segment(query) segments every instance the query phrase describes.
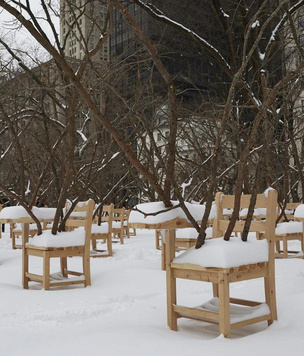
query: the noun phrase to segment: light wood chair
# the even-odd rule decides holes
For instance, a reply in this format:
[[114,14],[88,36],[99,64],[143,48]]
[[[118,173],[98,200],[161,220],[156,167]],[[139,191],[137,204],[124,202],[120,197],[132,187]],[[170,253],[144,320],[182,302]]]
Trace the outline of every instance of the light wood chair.
[[[302,203],[287,203],[285,209],[285,216],[290,221],[284,221],[284,220],[277,224],[275,232],[275,239],[276,249],[275,258],[304,258],[304,248],[303,225],[303,221],[295,221],[294,216],[295,209]],[[292,250],[288,249],[288,242],[295,240],[300,241],[300,251]]]
[[128,226],[127,230],[128,228],[128,237],[132,236],[136,236],[136,228],[134,226],[130,226],[129,222],[130,212],[131,214],[131,209],[126,209],[126,213],[125,214],[127,215],[128,221],[127,226]]
[[114,208],[113,213],[112,230],[112,234],[113,238],[119,238],[121,244],[125,243],[124,242],[124,222],[125,208]]
[[130,238],[130,234],[129,221],[128,223],[131,210],[129,209],[125,209],[124,214],[123,228],[123,232],[124,236],[127,236],[127,238]]
[[[250,230],[256,232],[265,231],[265,239],[259,240],[254,236],[244,243],[239,237],[231,237],[228,242],[220,238],[214,238],[208,241],[199,249],[192,248],[175,258],[175,230],[166,230],[166,264],[168,325],[173,330],[177,330],[177,319],[183,317],[218,324],[220,333],[226,337],[230,337],[231,330],[240,327],[267,320],[269,326],[277,317],[275,287],[274,256],[274,241],[277,200],[277,194],[276,190],[270,190],[267,195],[261,194],[257,195],[256,208],[267,208],[266,219],[262,221],[251,221]],[[177,304],[177,295],[176,282],[177,278],[211,282],[213,287],[213,299],[197,307],[182,306]],[[256,278],[264,278],[264,284],[265,302],[260,302],[230,297],[230,283],[254,279]],[[227,196],[219,192],[216,196],[217,215],[213,225],[213,237],[223,236],[230,221],[224,220],[223,209],[228,208],[233,208],[235,196]],[[241,208],[249,206],[250,195],[241,195]],[[242,232],[245,222],[238,220],[233,231]],[[235,247],[238,251],[238,259],[234,262],[236,253]]]
[[[92,225],[92,229],[91,236],[92,246],[91,257],[105,257],[113,255],[112,242],[112,223],[113,217],[114,203],[109,205],[104,205],[102,209],[101,218],[101,223],[97,225],[97,217]],[[97,249],[97,240],[102,240],[107,243],[107,250]]]
[[[37,235],[24,246],[23,257],[23,286],[26,290],[30,281],[39,282],[43,284],[43,288],[47,291],[50,287],[83,284],[85,287],[91,285],[90,266],[90,243],[91,229],[94,205],[94,201],[91,199],[86,202],[77,204],[74,210],[76,212],[82,212],[76,217],[70,216],[66,221],[65,226],[67,231],[58,233],[57,235],[52,235],[50,230],[46,230],[39,236]],[[43,267],[42,276],[29,272],[29,256],[43,257]],[[67,257],[72,257],[77,256],[82,257],[82,272],[69,270],[67,264]],[[50,258],[60,258],[60,263],[61,271],[56,273],[50,274]]]

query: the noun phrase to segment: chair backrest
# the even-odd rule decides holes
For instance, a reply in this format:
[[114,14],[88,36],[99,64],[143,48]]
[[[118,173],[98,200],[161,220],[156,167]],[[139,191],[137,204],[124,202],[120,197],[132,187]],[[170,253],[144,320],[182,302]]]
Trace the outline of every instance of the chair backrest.
[[130,214],[131,210],[129,209],[125,209],[124,214],[124,221],[128,221],[129,219]]
[[[275,227],[277,215],[277,191],[271,190],[264,194],[258,194],[256,198],[255,209],[266,209],[265,219],[260,220],[252,220],[250,226],[249,231],[256,232],[263,232],[263,235],[268,241],[272,248],[268,248],[270,253],[274,252],[274,245]],[[216,194],[217,215],[213,225],[213,237],[223,237],[230,221],[224,219],[223,212],[224,209],[234,208],[235,195],[224,195],[221,191]],[[240,209],[248,208],[250,203],[251,195],[242,195],[240,202]],[[245,222],[244,220],[237,221],[233,230],[235,232],[242,232],[244,228]]]
[[72,213],[68,218],[65,223],[65,226],[67,231],[72,230],[77,227],[84,227],[86,235],[85,238],[85,243],[86,245],[90,243],[91,229],[93,216],[93,212],[95,203],[94,200],[90,199],[88,201],[84,202],[79,202],[75,207]]
[[113,221],[116,221],[121,222],[122,226],[123,224],[123,222],[125,218],[125,208],[114,208],[113,211]]
[[281,221],[284,221],[286,216],[287,221],[288,220],[294,220],[294,213],[296,208],[301,204],[303,204],[300,202],[296,202],[298,203],[286,203],[286,205],[284,211],[285,214],[282,216]]
[[[112,224],[113,216],[114,204],[112,203],[108,205],[103,205],[101,215],[101,222],[108,222],[110,226]],[[98,221],[98,217],[97,215],[95,219],[97,223]]]

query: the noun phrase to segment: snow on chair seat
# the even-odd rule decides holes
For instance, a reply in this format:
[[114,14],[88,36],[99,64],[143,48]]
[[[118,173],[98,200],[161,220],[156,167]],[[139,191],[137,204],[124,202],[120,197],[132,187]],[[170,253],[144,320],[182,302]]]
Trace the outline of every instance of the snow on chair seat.
[[209,267],[228,268],[251,264],[256,264],[268,261],[268,244],[267,240],[258,240],[254,238],[250,238],[244,243],[241,238],[232,236],[228,242],[223,242],[223,238],[215,238],[206,241],[203,247],[198,249],[192,248],[189,249],[180,255],[173,259],[173,264],[195,265],[207,268]]
[[[275,255],[276,258],[304,258],[304,252],[303,229],[303,221],[295,221],[291,220],[289,221],[281,222],[277,224],[275,231],[276,254]],[[285,211],[285,217],[287,213],[289,219],[295,219],[299,212],[301,208],[300,203],[287,203]],[[300,241],[300,250],[296,249],[291,250],[288,246],[288,243],[294,241]],[[296,208],[293,215],[291,208]]]
[[85,242],[85,231],[82,227],[77,229],[73,230],[73,233],[69,232],[60,232],[55,235],[51,234],[51,230],[47,230],[43,231],[41,235],[36,235],[32,238],[29,241],[26,245],[30,245],[38,247],[47,247],[45,248],[53,247],[58,248],[78,246],[84,246]]

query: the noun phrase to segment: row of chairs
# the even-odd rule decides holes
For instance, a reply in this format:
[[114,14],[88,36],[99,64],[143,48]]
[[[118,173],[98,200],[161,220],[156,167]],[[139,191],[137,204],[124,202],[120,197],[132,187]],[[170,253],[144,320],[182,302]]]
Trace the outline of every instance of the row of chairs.
[[[130,231],[128,222],[130,211],[129,209],[121,208],[114,208],[114,203],[109,205],[104,205],[101,212],[100,225],[98,222],[98,215],[93,220],[92,227],[91,242],[92,244],[91,257],[113,256],[112,241],[113,240],[119,239],[120,243],[124,244],[124,236],[130,238],[130,235],[135,235],[137,230]],[[20,223],[12,223],[10,226],[10,235],[12,242],[12,248],[15,249],[22,248],[22,244],[18,243],[22,235],[22,228]],[[29,237],[34,237],[38,232],[36,224],[33,223],[29,225]],[[97,248],[97,240],[101,240],[107,244],[107,250],[101,250]],[[44,230],[51,229],[52,224],[44,222],[42,228]],[[66,204],[65,213],[67,212],[68,204]]]
[[[130,239],[130,235],[136,235],[136,229],[131,233],[128,222],[130,213],[130,209],[120,208],[114,208],[114,203],[109,205],[104,205],[101,212],[100,217],[98,215],[94,218],[91,230],[91,236],[92,246],[91,257],[95,257],[112,256],[113,254],[112,244],[112,240],[118,239],[122,245],[124,242],[124,236]],[[97,240],[102,240],[107,243],[107,250],[98,249],[97,244]]]
[[[23,256],[23,287],[27,290],[30,281],[39,282],[43,284],[43,288],[47,290],[51,287],[67,285],[82,284],[85,286],[91,285],[90,268],[90,257],[99,257],[110,256],[113,254],[112,247],[112,237],[118,237],[122,244],[124,234],[130,238],[130,232],[128,226],[128,211],[126,212],[124,208],[119,209],[115,209],[113,204],[103,207],[101,217],[101,223],[97,224],[97,218],[92,219],[95,206],[94,200],[90,199],[89,201],[77,204],[77,205],[67,219],[65,223],[66,232],[61,232],[56,235],[52,235],[50,229],[44,230],[42,235],[38,236],[36,235],[26,244],[22,250]],[[34,256],[43,258],[43,270],[41,276],[29,271],[29,256]],[[82,272],[72,270],[68,268],[67,257],[72,257],[77,256],[82,257]],[[50,274],[50,259],[55,257],[60,258],[60,271],[55,273]],[[107,242],[107,251],[97,249],[97,240],[103,240]],[[90,248],[92,242],[93,252]],[[136,234],[135,230],[132,234]]]

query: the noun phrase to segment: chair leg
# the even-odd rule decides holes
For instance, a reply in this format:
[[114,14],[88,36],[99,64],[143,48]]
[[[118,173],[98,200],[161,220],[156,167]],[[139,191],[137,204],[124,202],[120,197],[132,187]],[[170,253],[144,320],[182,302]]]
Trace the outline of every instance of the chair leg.
[[156,249],[159,249],[160,248],[159,243],[159,230],[156,229],[155,232],[155,245]]
[[122,228],[119,234],[120,242],[122,244],[124,244],[124,237],[123,230]]
[[107,239],[107,247],[109,255],[109,256],[113,256],[112,243],[112,239],[110,234]]
[[162,238],[161,241],[161,270],[166,270],[166,245]]
[[167,295],[167,323],[171,330],[177,331],[177,313],[173,309],[174,305],[176,305],[177,298],[176,295],[176,278],[174,278],[171,267],[171,263],[175,255],[175,230],[167,230],[166,233],[166,273]]
[[29,263],[29,256],[27,253],[27,252],[26,248],[23,248],[22,253],[22,261],[23,259],[22,268],[22,279],[23,287],[24,289],[28,289],[28,285],[29,281],[28,277],[25,275],[28,273]]
[[15,233],[12,233],[12,249],[16,249],[16,238]]
[[230,302],[229,289],[229,285],[227,277],[227,274],[223,273],[224,274],[220,274],[219,279],[218,289],[219,295],[219,325],[220,333],[224,335],[224,337],[230,338]]
[[212,283],[213,297],[219,297],[219,294],[218,283]]
[[287,238],[285,235],[283,238],[283,258],[288,258],[288,247]]
[[266,302],[269,307],[271,316],[271,318],[272,319],[268,320],[268,325],[270,325],[272,324],[273,320],[277,320],[277,316],[276,299],[275,284],[273,280],[271,283],[271,280],[275,277],[270,278],[269,276],[264,278],[265,298]]
[[45,290],[49,290],[50,284],[50,257],[48,252],[46,250],[43,254],[43,287]]
[[85,287],[90,286],[91,284],[90,264],[90,263],[90,253],[83,255],[83,271],[85,279],[84,286]]
[[92,241],[92,249],[95,250],[96,250],[97,246],[96,241],[95,239],[90,240]]
[[68,277],[67,270],[67,257],[61,257],[60,260],[60,265],[62,276],[66,278]]

